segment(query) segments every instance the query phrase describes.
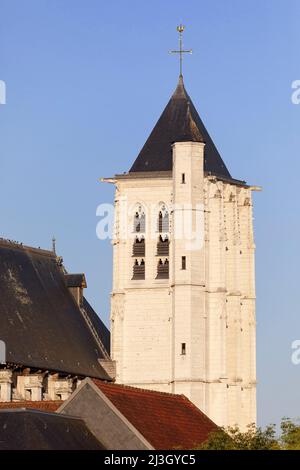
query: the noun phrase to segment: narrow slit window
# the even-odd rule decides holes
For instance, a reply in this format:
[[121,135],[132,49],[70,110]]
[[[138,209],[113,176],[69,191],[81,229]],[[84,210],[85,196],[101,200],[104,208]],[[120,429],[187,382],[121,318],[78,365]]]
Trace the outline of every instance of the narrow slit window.
[[182,266],[181,265],[182,269],[182,270],[186,270],[186,256],[182,256],[181,262]]
[[184,184],[186,183],[185,177],[185,173],[182,173],[182,178],[181,183]]
[[181,343],[181,355],[186,355],[186,343]]

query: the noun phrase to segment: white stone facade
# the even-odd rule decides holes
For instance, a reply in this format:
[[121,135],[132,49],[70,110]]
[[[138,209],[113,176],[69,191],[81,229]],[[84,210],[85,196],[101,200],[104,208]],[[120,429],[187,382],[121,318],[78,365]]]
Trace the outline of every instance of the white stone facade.
[[53,375],[48,377],[48,392],[45,396],[45,399],[52,400],[65,400],[69,398],[73,391],[73,380],[70,378],[59,378],[57,373]]
[[[230,181],[226,181],[204,174],[203,163],[204,143],[186,142],[173,144],[173,173],[137,174],[116,178],[113,286],[111,305],[112,358],[117,364],[117,382],[161,391],[184,394],[216,423],[225,426],[238,424],[243,430],[250,423],[256,422],[255,286],[254,273],[254,250],[251,187]],[[132,276],[135,259],[132,254],[134,237],[125,236],[121,226],[124,219],[124,200],[131,209],[127,215],[129,228],[133,227],[134,207],[142,207],[146,214],[145,249],[145,279],[133,280]],[[157,256],[158,228],[156,221],[162,202],[168,208],[169,214],[169,279],[157,279],[157,265],[161,257]],[[188,220],[192,220],[192,228],[202,235],[197,246],[178,234],[179,219]]]
[[0,370],[0,402],[8,402],[11,400],[12,390],[12,372],[9,370]]
[[17,375],[17,386],[13,398],[17,400],[32,401],[42,401],[43,375],[39,374],[33,374],[31,375]]
[[0,369],[0,402],[14,402],[52,400],[66,400],[79,385],[80,381],[77,377],[61,376],[57,373],[51,373],[47,372],[39,373],[19,371],[15,371],[12,369]]

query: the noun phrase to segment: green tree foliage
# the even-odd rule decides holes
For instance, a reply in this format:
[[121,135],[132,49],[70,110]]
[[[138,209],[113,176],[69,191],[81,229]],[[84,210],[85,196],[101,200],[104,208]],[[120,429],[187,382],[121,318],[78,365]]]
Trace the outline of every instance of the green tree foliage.
[[220,428],[218,431],[211,433],[208,439],[205,443],[198,447],[199,450],[300,450],[300,426],[290,419],[288,418],[283,418],[281,422],[281,435],[276,438],[276,429],[275,425],[269,425],[264,429],[257,427],[253,424],[248,426],[248,428],[245,432],[241,432],[238,427]]
[[205,450],[274,450],[280,448],[276,436],[276,432],[275,425],[269,425],[264,431],[253,424],[249,425],[246,432],[241,432],[238,427],[221,428],[217,431],[212,433],[206,443],[202,444],[198,449]]
[[295,424],[293,421],[288,418],[283,418],[281,424],[281,436],[280,440],[281,448],[285,450],[300,450],[300,426]]

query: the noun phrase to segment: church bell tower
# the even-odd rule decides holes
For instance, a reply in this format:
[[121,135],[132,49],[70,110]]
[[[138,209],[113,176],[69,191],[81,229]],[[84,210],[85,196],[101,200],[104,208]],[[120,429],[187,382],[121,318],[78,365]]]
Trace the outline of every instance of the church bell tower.
[[182,37],[183,27],[179,26],[180,47],[178,52],[180,56],[180,75],[176,89],[129,172],[106,180],[115,184],[115,220],[113,244],[113,287],[111,299],[111,345],[112,359],[116,361],[117,382],[138,387],[185,395],[217,424],[225,426],[238,424],[241,429],[256,421],[256,344],[254,250],[252,214],[252,186],[232,177],[206,129],[185,88],[182,73],[182,53]]

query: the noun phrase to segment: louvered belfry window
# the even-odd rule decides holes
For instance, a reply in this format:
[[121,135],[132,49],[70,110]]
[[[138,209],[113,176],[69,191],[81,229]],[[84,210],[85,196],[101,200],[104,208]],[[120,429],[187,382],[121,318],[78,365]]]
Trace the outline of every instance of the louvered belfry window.
[[133,232],[137,234],[134,239],[132,251],[132,256],[135,258],[133,266],[133,273],[132,280],[144,280],[145,278],[145,243],[146,217],[142,205],[138,205],[137,209],[134,215]]
[[169,277],[169,263],[168,259],[163,260],[165,259],[160,258],[158,262],[157,273],[157,279],[168,279]]
[[145,263],[144,259],[140,260],[136,259],[134,263],[133,270],[133,275],[132,279],[135,280],[144,280],[145,278]]
[[169,240],[168,236],[167,236],[163,238],[160,234],[159,240],[157,244],[157,255],[160,256],[169,256]]
[[157,267],[157,274],[156,279],[169,279],[169,248],[170,242],[169,233],[170,229],[169,212],[167,208],[165,203],[160,203],[158,215],[158,230],[159,236],[157,244],[157,251],[156,255],[159,257]]
[[136,257],[145,257],[145,239],[144,237],[140,238],[136,237],[134,242],[133,245],[133,256]]

